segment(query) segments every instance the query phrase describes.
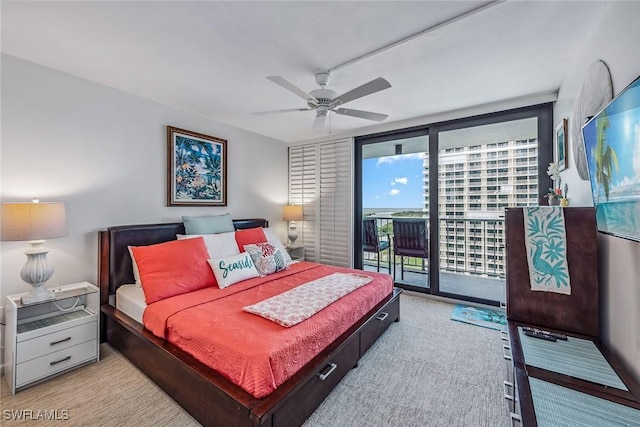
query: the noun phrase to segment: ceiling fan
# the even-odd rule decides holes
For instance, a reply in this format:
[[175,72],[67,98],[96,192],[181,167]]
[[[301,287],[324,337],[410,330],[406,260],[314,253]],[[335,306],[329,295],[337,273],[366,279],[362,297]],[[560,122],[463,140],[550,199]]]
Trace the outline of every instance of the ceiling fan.
[[329,82],[331,76],[329,72],[325,71],[320,71],[315,75],[315,79],[320,88],[307,93],[280,76],[270,76],[266,78],[304,99],[307,103],[308,108],[296,108],[253,113],[258,115],[299,111],[308,111],[315,110],[316,116],[313,125],[313,129],[320,129],[324,128],[327,115],[331,112],[338,114],[361,118],[380,122],[386,119],[389,115],[365,111],[338,107],[348,102],[380,91],[391,87],[390,83],[382,77],[377,78],[371,81],[338,96],[336,92],[325,87]]

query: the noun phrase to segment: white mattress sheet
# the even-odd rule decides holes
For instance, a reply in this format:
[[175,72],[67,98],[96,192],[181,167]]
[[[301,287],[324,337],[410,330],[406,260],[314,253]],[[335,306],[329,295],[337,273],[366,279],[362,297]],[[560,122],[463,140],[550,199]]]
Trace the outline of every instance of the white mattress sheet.
[[116,290],[116,308],[140,323],[143,323],[142,317],[147,306],[145,299],[144,292],[142,288],[134,284],[122,285]]

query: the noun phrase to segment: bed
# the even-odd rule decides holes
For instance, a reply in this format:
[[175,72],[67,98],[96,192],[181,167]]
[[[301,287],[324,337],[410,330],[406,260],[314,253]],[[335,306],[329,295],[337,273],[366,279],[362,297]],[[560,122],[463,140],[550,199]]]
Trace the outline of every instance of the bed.
[[[115,301],[119,287],[124,286],[119,295],[121,307],[136,299],[136,292],[123,292],[127,284],[134,283],[132,262],[128,247],[149,245],[175,240],[177,234],[184,234],[183,222],[145,225],[117,226],[99,232],[99,280],[101,296],[101,340],[119,351],[203,425],[208,426],[299,426],[305,421],[351,368],[356,367],[359,359],[384,332],[391,323],[399,320],[399,289],[391,289],[379,301],[336,337],[321,351],[313,356],[291,375],[287,377],[266,395],[251,393],[193,355],[174,344],[153,334],[140,323],[142,313],[141,309],[124,309],[129,315],[116,308]],[[265,219],[233,220],[234,227],[238,230],[269,226]],[[298,270],[320,270],[326,267],[302,262],[286,274],[293,275]]]

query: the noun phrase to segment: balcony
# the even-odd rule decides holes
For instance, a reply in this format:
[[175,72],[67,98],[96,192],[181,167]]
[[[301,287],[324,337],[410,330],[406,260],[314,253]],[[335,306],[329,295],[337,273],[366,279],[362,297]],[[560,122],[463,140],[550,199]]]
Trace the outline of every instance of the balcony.
[[[439,256],[440,268],[439,286],[440,292],[494,301],[504,301],[505,294],[504,245],[501,238],[495,236],[504,236],[504,219],[450,219],[440,219],[441,243]],[[396,258],[395,283],[419,287],[428,288],[428,260],[408,257],[404,257],[404,280],[400,280],[400,257]],[[394,217],[376,216],[378,228],[383,233],[392,234],[393,230],[392,222]],[[377,255],[373,253],[363,253],[363,270],[376,271]],[[382,267],[388,264],[388,256],[393,256],[393,247],[390,255],[384,252],[381,256],[381,271],[388,271]],[[455,250],[447,247],[448,240],[457,242]]]

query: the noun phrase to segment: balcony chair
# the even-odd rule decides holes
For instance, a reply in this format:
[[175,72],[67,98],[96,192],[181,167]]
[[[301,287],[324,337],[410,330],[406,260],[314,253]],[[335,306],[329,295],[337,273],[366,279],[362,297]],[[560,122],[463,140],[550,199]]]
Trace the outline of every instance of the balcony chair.
[[[391,274],[391,265],[390,242],[389,237],[386,233],[381,237],[378,232],[377,221],[376,219],[363,219],[363,239],[362,248],[363,252],[377,253],[377,271],[380,272],[380,258],[382,252],[387,251],[388,255],[388,264],[389,274]],[[387,240],[384,240],[385,236]]]
[[408,219],[393,219],[393,229],[394,267],[393,269],[395,278],[395,264],[396,256],[401,256],[401,279],[404,280],[404,256],[426,259],[429,257],[429,247],[428,234],[426,220],[422,218],[412,218]]

